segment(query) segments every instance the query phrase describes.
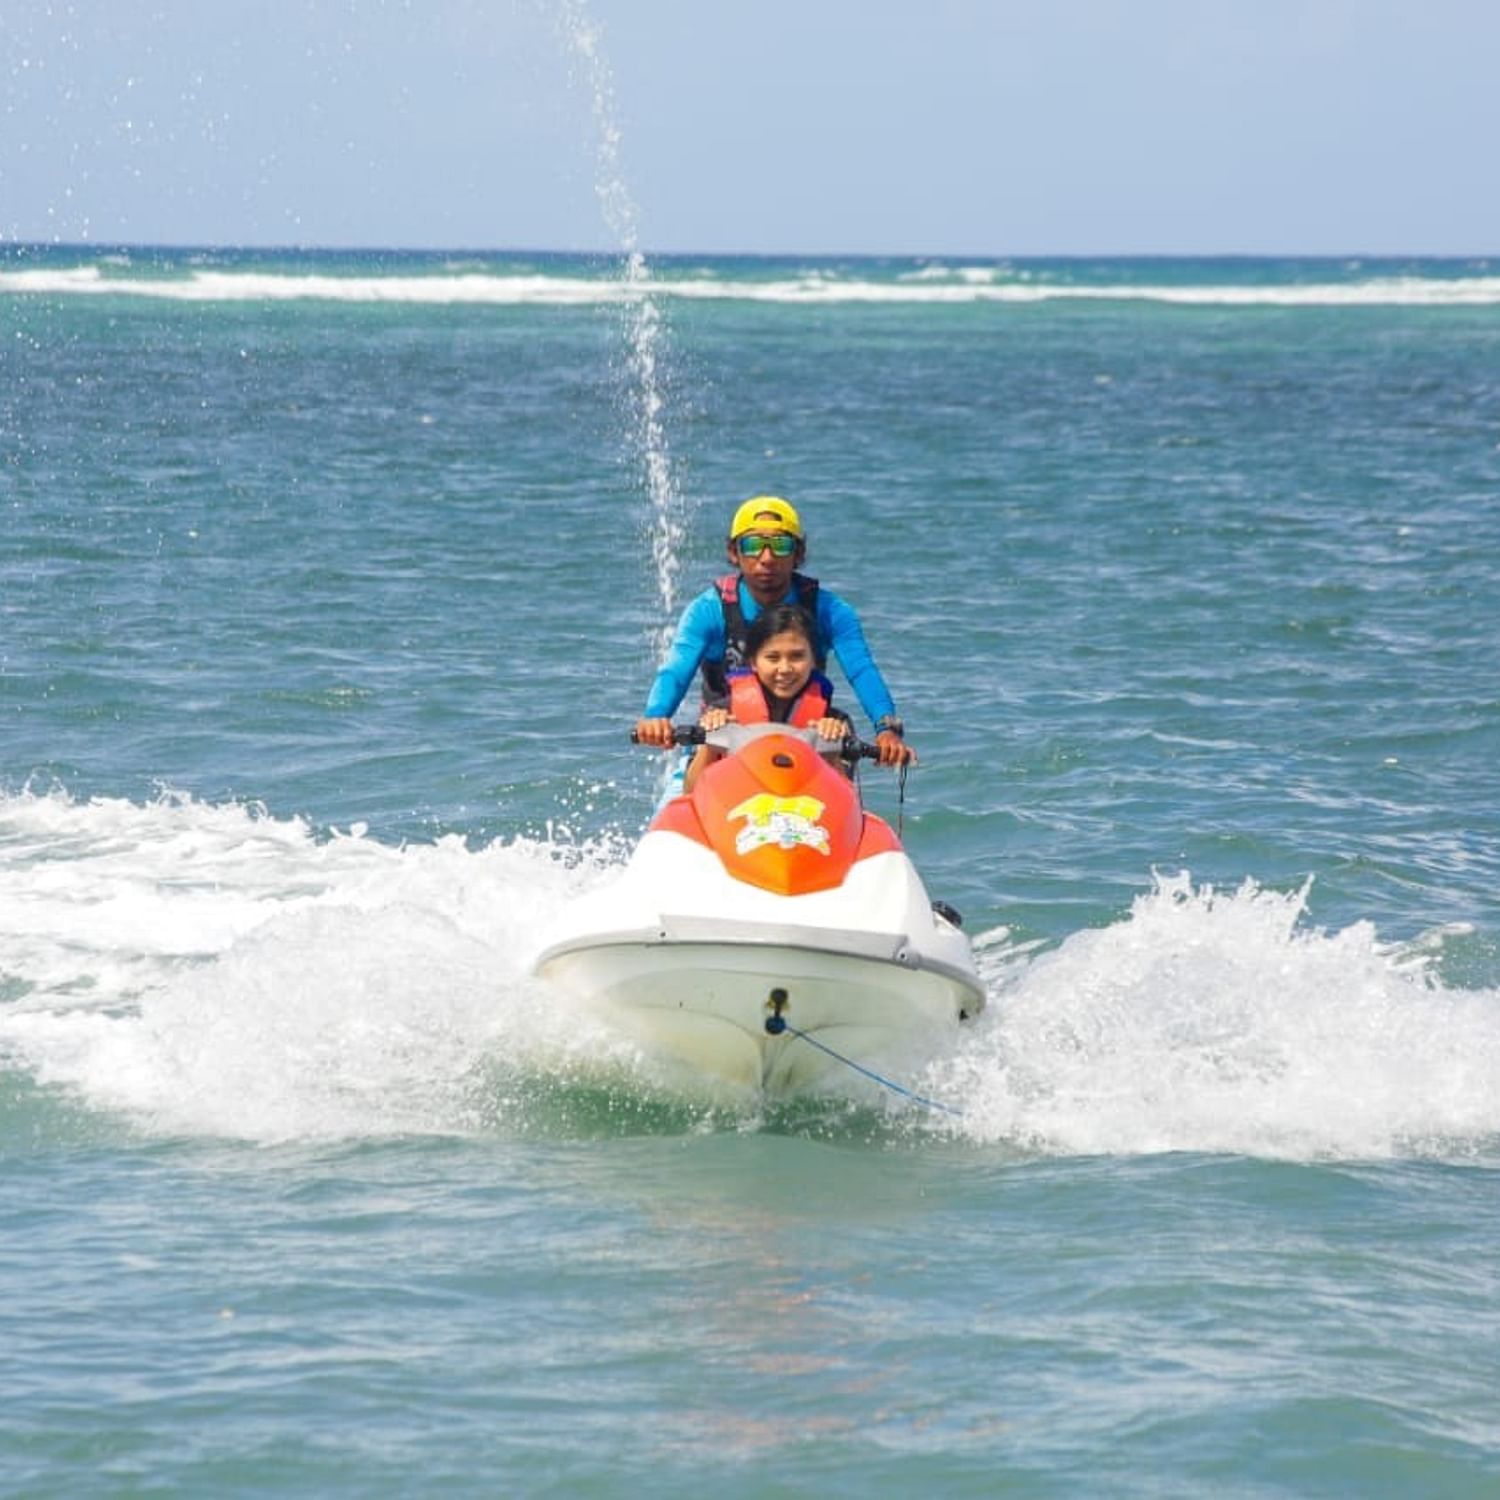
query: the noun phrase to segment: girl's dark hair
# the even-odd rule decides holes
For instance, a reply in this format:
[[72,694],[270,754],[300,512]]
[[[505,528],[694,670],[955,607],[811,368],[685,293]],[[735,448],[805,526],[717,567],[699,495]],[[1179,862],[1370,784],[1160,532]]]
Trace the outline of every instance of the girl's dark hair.
[[799,604],[782,604],[763,610],[754,621],[749,623],[746,632],[746,665],[750,664],[770,639],[785,632],[792,632],[802,635],[816,656],[816,624],[810,613]]

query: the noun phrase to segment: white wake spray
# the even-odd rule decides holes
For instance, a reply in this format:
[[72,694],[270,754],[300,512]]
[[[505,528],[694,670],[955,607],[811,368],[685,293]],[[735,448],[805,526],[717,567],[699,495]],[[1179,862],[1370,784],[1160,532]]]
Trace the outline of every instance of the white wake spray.
[[99,1109],[123,1113],[149,1131],[264,1141],[466,1131],[504,1124],[496,1076],[563,1077],[627,1068],[632,1056],[526,977],[538,931],[563,903],[604,876],[618,856],[609,845],[578,848],[521,840],[473,851],[455,836],[427,845],[391,847],[354,832],[320,840],[304,822],[237,805],[213,806],[170,795],[146,804],[25,794],[0,801],[0,1064]]
[[[457,837],[393,848],[354,831],[321,839],[303,821],[171,795],[143,804],[57,795],[0,796],[0,1068],[152,1133],[272,1141],[529,1131],[539,1093],[601,1088],[628,1101],[660,1100],[665,1081],[629,1046],[527,974],[540,935],[569,902],[618,872],[624,847],[515,839],[473,850]],[[1500,1137],[1500,992],[1448,989],[1428,973],[1429,948],[1385,946],[1366,922],[1332,934],[1305,926],[1303,896],[1245,887],[1224,894],[1180,878],[1160,880],[1121,920],[1037,955],[994,935],[978,942],[991,1008],[951,1052],[905,1082],[961,1110],[959,1118],[911,1111],[911,1123],[981,1144],[1051,1155],[1213,1152],[1291,1159],[1491,1156]]]
[[1303,1159],[1490,1153],[1500,1141],[1500,992],[1449,990],[1430,976],[1423,952],[1382,944],[1368,922],[1331,934],[1303,925],[1306,891],[1282,895],[1247,882],[1234,892],[1197,888],[1186,875],[1159,879],[1122,922],[1069,937],[1058,949],[1002,972],[1004,949],[992,959],[997,993],[975,1038],[925,1079],[928,1089],[963,1104],[962,1134],[1055,1154],[1202,1151]]

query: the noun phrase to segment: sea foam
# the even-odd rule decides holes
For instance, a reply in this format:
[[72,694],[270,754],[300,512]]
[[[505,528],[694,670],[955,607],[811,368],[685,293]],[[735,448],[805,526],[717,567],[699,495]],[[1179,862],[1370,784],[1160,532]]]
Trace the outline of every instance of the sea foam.
[[[147,804],[29,793],[0,800],[0,1063],[97,1110],[119,1112],[147,1131],[268,1141],[525,1128],[504,1103],[509,1092],[601,1083],[645,1099],[662,1086],[644,1058],[528,975],[539,934],[569,902],[619,872],[623,846],[516,839],[473,848],[457,837],[392,847],[353,829],[320,835],[303,821],[169,794]],[[1365,922],[1331,934],[1305,924],[1305,892],[1195,887],[1186,875],[1161,879],[1117,921],[1037,953],[994,931],[975,940],[991,1006],[940,1058],[904,1081],[959,1113],[909,1116],[914,1128],[1042,1155],[1220,1152],[1293,1159],[1487,1156],[1500,1136],[1500,993],[1443,987],[1430,973],[1433,942],[1391,947]]]
[[1231,892],[1197,886],[1184,874],[1157,880],[1124,918],[1103,929],[1076,933],[1054,950],[1019,965],[1002,949],[987,955],[994,994],[989,1012],[967,1045],[932,1069],[923,1086],[963,1107],[956,1129],[972,1140],[1006,1142],[1050,1154],[1132,1154],[1193,1150],[1295,1159],[1490,1155],[1500,1138],[1500,992],[1452,990],[1429,972],[1436,941],[1390,946],[1364,921],[1332,934],[1305,924],[1306,889],[1284,894],[1246,882]]
[[526,973],[544,918],[611,868],[607,845],[580,848],[522,839],[471,851],[457,836],[418,846],[386,846],[355,829],[321,837],[300,819],[277,819],[256,808],[165,796],[149,804],[26,794],[0,799],[0,996],[0,1061],[99,1109],[122,1112],[150,1131],[264,1140],[466,1131],[495,1115],[483,1083],[506,1061],[550,1074],[610,1065],[626,1053],[579,1016],[548,1005]]

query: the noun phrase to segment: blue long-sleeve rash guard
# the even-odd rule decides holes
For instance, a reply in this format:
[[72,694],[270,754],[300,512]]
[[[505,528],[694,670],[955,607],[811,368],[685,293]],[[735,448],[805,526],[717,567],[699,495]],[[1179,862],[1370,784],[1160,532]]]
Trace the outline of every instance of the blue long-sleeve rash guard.
[[[722,661],[727,647],[723,610],[716,586],[711,586],[691,601],[681,617],[674,640],[648,694],[644,718],[672,717],[686,695],[696,671],[704,661]],[[820,586],[816,601],[816,623],[822,649],[835,656],[856,697],[874,723],[896,711],[890,692],[872,658],[855,610],[838,596]],[[747,623],[753,621],[762,611],[742,580],[739,584],[739,603]],[[795,584],[783,602],[798,603]]]

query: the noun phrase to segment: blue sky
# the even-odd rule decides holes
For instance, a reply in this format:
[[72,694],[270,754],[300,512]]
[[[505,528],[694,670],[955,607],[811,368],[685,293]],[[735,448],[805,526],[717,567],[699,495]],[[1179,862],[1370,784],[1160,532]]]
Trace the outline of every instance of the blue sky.
[[[646,250],[1010,255],[1117,253],[1499,253],[1500,4],[1476,0],[901,0],[572,0],[600,29],[618,129],[618,169]],[[0,237],[186,243],[614,249],[618,237],[599,208],[600,138],[589,69],[570,39],[565,0],[277,0],[252,7],[184,0],[6,0],[0,11]]]

